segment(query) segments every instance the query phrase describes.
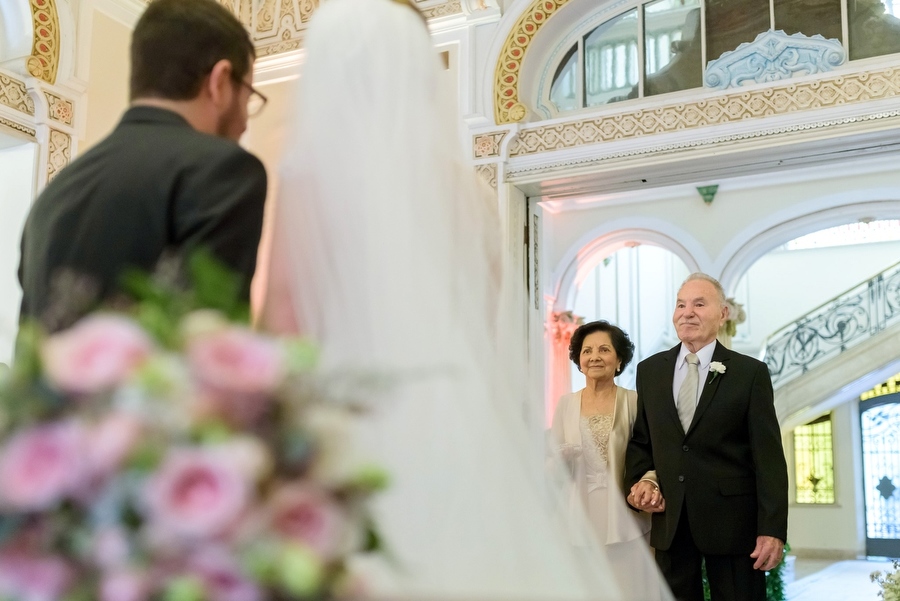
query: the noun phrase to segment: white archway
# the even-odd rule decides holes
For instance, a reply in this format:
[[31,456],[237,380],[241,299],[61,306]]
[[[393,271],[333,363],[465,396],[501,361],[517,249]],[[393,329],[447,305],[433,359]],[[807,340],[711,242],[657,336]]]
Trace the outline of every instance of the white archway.
[[570,310],[575,289],[584,276],[606,257],[624,247],[645,244],[657,246],[673,253],[683,261],[690,271],[701,271],[711,264],[708,254],[699,242],[688,232],[665,221],[645,218],[613,220],[592,229],[571,245],[549,279],[552,288],[545,293],[549,313]]
[[[773,249],[795,238],[821,230],[865,219],[895,219],[900,217],[900,189],[856,189],[852,192],[815,199],[792,207],[787,211],[773,214],[748,226],[722,251],[721,260],[720,280],[727,293],[732,293],[742,277],[753,264]],[[885,200],[871,200],[880,198]]]

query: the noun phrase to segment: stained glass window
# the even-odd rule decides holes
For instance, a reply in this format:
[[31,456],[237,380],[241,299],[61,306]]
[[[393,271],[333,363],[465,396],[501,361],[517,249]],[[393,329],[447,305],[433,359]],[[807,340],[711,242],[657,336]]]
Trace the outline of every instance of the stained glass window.
[[796,502],[807,504],[831,504],[835,502],[834,489],[833,446],[831,413],[812,422],[794,429],[794,444],[796,495]]

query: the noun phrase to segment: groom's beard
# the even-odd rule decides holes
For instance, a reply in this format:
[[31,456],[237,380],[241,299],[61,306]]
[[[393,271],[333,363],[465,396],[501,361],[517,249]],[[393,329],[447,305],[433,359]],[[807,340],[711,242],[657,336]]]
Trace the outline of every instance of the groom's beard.
[[233,101],[226,111],[219,118],[216,129],[216,134],[221,137],[229,139],[235,142],[239,141],[241,136],[246,129],[247,122],[240,105],[241,99],[239,94],[234,94]]

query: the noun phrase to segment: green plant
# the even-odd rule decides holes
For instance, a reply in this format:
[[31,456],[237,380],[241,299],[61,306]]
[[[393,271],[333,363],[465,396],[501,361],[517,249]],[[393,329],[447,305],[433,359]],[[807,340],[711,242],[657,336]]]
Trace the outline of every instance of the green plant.
[[[785,563],[783,559],[776,568],[766,573],[766,589],[767,601],[786,601],[786,587],[784,581],[784,570]],[[705,559],[702,565],[702,578],[705,600],[710,601],[711,597],[706,568]],[[885,597],[886,601],[900,601],[900,596],[893,598]],[[784,549],[784,557],[790,550],[790,545],[786,543]],[[873,581],[875,580],[875,574],[881,574],[877,572],[872,575]],[[898,586],[900,586],[900,580],[898,580]]]
[[880,586],[879,597],[886,601],[900,601],[900,560],[894,559],[892,563],[893,570],[883,573],[879,571],[872,572],[870,576],[871,581],[876,583]]

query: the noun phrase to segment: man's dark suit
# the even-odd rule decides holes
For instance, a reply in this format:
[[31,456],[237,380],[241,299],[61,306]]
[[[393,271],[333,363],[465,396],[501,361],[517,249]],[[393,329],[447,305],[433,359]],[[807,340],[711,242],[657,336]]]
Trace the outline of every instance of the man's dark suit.
[[642,361],[637,368],[638,409],[632,437],[626,456],[626,491],[649,470],[655,470],[666,505],[665,512],[652,514],[651,544],[658,550],[678,552],[672,547],[681,515],[687,516],[694,545],[704,555],[725,555],[748,556],[754,550],[758,534],[786,539],[788,505],[786,468],[779,427],[774,408],[771,381],[765,363],[729,350],[717,342],[711,359],[725,365],[724,374],[709,372],[691,424],[686,435],[680,422],[673,394],[673,379],[680,345]]
[[[245,278],[244,298],[249,296],[249,283],[255,269],[267,183],[266,173],[260,161],[230,140],[196,131],[180,115],[164,109],[141,106],[130,108],[112,133],[62,171],[44,190],[29,213],[23,236],[19,278],[24,292],[20,317],[43,317],[47,308],[66,300],[52,297],[52,280],[63,271],[89,277],[97,291],[97,302],[116,293],[122,273],[129,268],[151,271],[164,253],[182,254],[202,246]],[[47,326],[53,329],[69,324],[48,322]]]

